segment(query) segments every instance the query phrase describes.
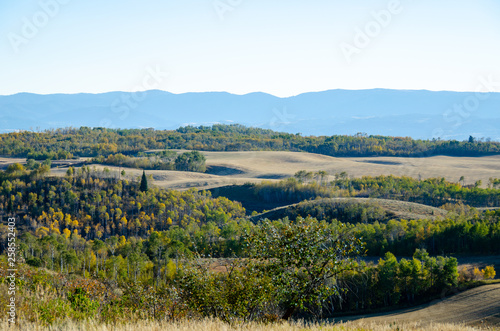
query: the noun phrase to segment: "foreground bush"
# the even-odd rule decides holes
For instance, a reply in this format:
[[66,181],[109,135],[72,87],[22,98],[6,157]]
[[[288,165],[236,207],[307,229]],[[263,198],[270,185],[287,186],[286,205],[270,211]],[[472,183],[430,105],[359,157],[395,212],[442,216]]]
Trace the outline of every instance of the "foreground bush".
[[216,317],[228,322],[235,320],[258,320],[289,319],[297,311],[312,313],[331,297],[339,294],[342,290],[336,282],[336,277],[354,266],[352,256],[360,254],[361,242],[342,229],[334,230],[325,221],[321,222],[313,218],[298,218],[295,222],[287,221],[282,223],[266,221],[246,236],[248,258],[233,261],[226,272],[215,272],[204,266],[192,266],[181,271],[177,284],[185,301],[191,309],[207,317]]

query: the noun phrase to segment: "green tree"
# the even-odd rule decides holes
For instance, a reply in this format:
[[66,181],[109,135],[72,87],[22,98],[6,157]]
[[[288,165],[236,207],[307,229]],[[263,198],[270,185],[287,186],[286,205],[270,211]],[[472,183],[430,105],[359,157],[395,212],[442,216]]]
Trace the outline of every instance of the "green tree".
[[140,188],[141,191],[144,192],[148,191],[148,185],[147,178],[145,174],[145,171],[143,171],[143,174],[141,179]]
[[176,158],[175,162],[175,166],[176,170],[182,171],[201,172],[206,172],[206,167],[205,162],[206,160],[204,155],[197,151],[190,151],[192,152],[187,152],[180,155]]
[[384,259],[380,259],[377,267],[378,271],[378,284],[377,289],[383,299],[385,306],[391,305],[399,303],[400,296],[400,292],[395,288],[394,284],[397,276],[398,270],[398,262],[395,256],[391,253],[387,252]]
[[265,274],[271,276],[273,284],[276,288],[276,297],[286,309],[282,319],[289,319],[297,309],[317,306],[333,295],[339,295],[339,290],[335,282],[335,278],[345,271],[353,267],[352,255],[360,254],[362,245],[360,241],[346,232],[343,226],[335,229],[327,223],[309,218],[299,218],[294,222],[272,222],[266,219],[260,227],[256,227],[254,232],[245,237],[250,258],[260,262]]

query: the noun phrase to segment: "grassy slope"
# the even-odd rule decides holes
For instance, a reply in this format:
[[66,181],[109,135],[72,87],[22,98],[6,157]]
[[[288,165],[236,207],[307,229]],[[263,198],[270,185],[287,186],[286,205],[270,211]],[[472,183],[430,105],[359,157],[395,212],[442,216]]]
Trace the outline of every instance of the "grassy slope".
[[[328,172],[333,180],[333,174],[345,171],[354,177],[383,175],[408,176],[416,178],[443,177],[452,182],[457,182],[461,176],[465,176],[465,184],[471,184],[480,179],[485,187],[490,177],[499,177],[500,169],[500,156],[475,157],[452,157],[438,156],[426,158],[370,157],[358,158],[338,158],[317,154],[298,152],[282,152],[260,151],[258,152],[203,152],[207,159],[207,166],[210,172],[203,174],[196,174],[173,171],[147,171],[153,175],[158,186],[169,188],[184,189],[193,187],[205,189],[248,182],[259,182],[263,180],[276,180],[291,176],[300,170],[315,171],[323,170]],[[0,168],[4,168],[10,163],[24,161],[21,159],[14,160],[6,158],[0,158]],[[62,165],[66,163],[61,161],[62,168],[51,170],[56,174],[64,174],[67,168]],[[139,170],[125,169],[129,176],[139,175]],[[119,167],[109,167],[118,173]]]
[[[445,210],[421,204],[409,202],[383,199],[359,198],[325,198],[307,202],[311,205],[322,204],[340,204],[343,202],[368,203],[374,203],[381,206],[393,219],[435,219],[439,217],[443,217],[448,213]],[[281,218],[283,213],[288,209],[297,205],[297,203],[285,206],[279,207],[269,211],[252,217],[253,220],[264,219],[264,218],[275,219]]]
[[476,326],[487,325],[493,325],[500,326],[500,283],[477,287],[463,292],[450,297],[435,301],[431,303],[398,311],[378,314],[356,316],[345,318],[338,318],[337,321],[362,320],[369,323],[396,323],[396,324],[417,322],[452,323],[465,323]]

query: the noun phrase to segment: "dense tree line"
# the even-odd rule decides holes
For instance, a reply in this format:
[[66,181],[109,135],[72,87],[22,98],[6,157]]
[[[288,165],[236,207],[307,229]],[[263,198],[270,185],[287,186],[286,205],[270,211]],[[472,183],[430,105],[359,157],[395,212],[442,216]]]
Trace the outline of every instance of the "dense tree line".
[[116,235],[103,240],[97,239],[86,240],[84,236],[75,231],[61,234],[55,233],[44,235],[36,234],[32,232],[25,232],[20,236],[22,253],[25,261],[30,265],[45,268],[64,273],[76,273],[86,276],[92,276],[124,283],[142,281],[155,277],[159,278],[164,282],[169,280],[182,261],[198,256],[216,257],[225,256],[243,256],[244,244],[242,240],[243,234],[253,228],[252,223],[243,221],[239,223],[232,221],[219,228],[214,222],[200,225],[191,225],[185,228],[178,226],[172,226],[169,230],[161,231],[152,231],[147,239],[133,236],[128,237]]
[[392,253],[386,253],[383,259],[379,259],[377,266],[369,265],[362,261],[353,270],[342,275],[339,281],[341,286],[349,288],[343,295],[332,303],[332,310],[336,312],[357,311],[392,306],[400,304],[413,304],[431,297],[442,296],[448,290],[458,285],[459,276],[457,266],[457,259],[452,257],[432,257],[424,250],[417,249],[411,259],[402,258],[398,261]]
[[[72,174],[64,177],[40,177],[38,170],[41,166],[33,166],[34,170],[27,170],[21,165],[12,165],[6,172],[0,172],[0,213],[4,215],[16,215],[22,219],[23,229],[40,238],[52,235],[60,235],[68,239],[80,236],[86,240],[106,240],[111,237],[146,238],[156,231],[176,234],[184,238],[182,251],[199,252],[219,257],[231,257],[242,249],[239,239],[242,233],[253,225],[246,219],[245,210],[240,204],[224,197],[212,198],[210,192],[192,190],[181,192],[150,187],[146,190],[141,190],[139,183],[115,178],[106,178],[104,173],[82,167]],[[287,217],[292,218],[312,216],[326,220],[336,226],[338,220],[348,223],[354,232],[366,242],[368,255],[380,256],[389,251],[399,255],[411,255],[415,249],[424,247],[432,254],[464,253],[469,254],[488,254],[500,252],[500,211],[488,211],[481,213],[460,204],[444,206],[451,210],[449,216],[436,220],[397,220],[375,203],[308,203],[304,202],[291,209],[289,214],[279,214],[279,218]],[[283,182],[288,186],[290,180]]]
[[432,254],[462,254],[466,255],[495,254],[500,254],[500,213],[495,212],[494,218],[487,214],[493,213],[488,211],[486,216],[475,216],[470,218],[446,219],[438,221],[424,220],[391,220],[386,223],[375,222],[370,224],[360,223],[351,226],[353,231],[366,242],[367,254],[373,256],[381,256],[387,252],[402,256],[409,256],[416,248],[425,248]]
[[239,125],[214,125],[197,127],[184,127],[174,130],[89,128],[87,127],[50,130],[39,132],[23,131],[0,135],[0,155],[33,158],[37,160],[50,159],[63,159],[79,156],[93,157],[121,153],[126,155],[139,153],[152,149],[178,149],[220,151],[240,151],[263,150],[286,151],[302,151],[333,156],[427,156],[438,155],[461,156],[480,156],[500,153],[500,142],[470,140],[462,141],[450,140],[415,140],[408,137],[390,137],[358,134],[353,136],[344,135],[324,136],[310,136],[304,137],[299,134],[291,134],[256,128],[249,128]]
[[275,182],[265,181],[259,184],[255,184],[249,193],[266,202],[278,202],[284,204],[297,203],[307,199],[341,197],[364,197],[389,199],[413,202],[438,207],[448,203],[462,203],[477,207],[483,207],[500,206],[500,192],[497,179],[491,178],[487,188],[480,187],[481,183],[476,181],[475,185],[465,186],[459,182],[455,183],[449,182],[442,178],[432,178],[421,180],[405,176],[364,176],[360,178],[351,178],[346,172],[335,175],[335,180],[329,182],[319,178],[319,175],[311,173],[310,180],[304,181],[302,175]]
[[157,152],[139,153],[137,157],[133,156],[128,156],[120,153],[108,155],[107,157],[101,156],[103,155],[91,159],[90,163],[95,163],[134,168],[149,170],[176,170],[181,171],[204,172],[206,171],[206,157],[198,151],[185,152],[178,155],[175,151],[164,150],[166,151]]
[[141,153],[137,156],[131,156],[120,153],[115,154],[111,154],[106,157],[102,155],[91,159],[90,163],[106,164],[109,165],[124,167],[136,168],[148,170],[175,170],[175,165],[174,163],[177,156],[177,153],[173,151],[167,151],[159,153]]
[[333,187],[339,189],[346,189],[359,196],[364,196],[407,201],[420,203],[435,206],[440,206],[446,203],[453,203],[460,202],[477,207],[500,206],[500,191],[496,179],[490,179],[487,188],[481,188],[481,181],[477,181],[474,185],[464,185],[460,183],[458,177],[456,183],[449,182],[442,178],[432,178],[421,180],[405,176],[399,177],[390,175],[373,177],[368,176],[364,176],[360,178],[351,178],[339,175],[337,179],[332,182]]
[[[500,254],[500,211],[487,211],[483,212],[471,211],[463,213],[452,211],[445,218],[436,220],[424,219],[413,220],[393,219],[382,221],[378,220],[380,215],[377,211],[371,215],[369,210],[373,211],[373,205],[357,204],[347,204],[345,210],[340,212],[341,216],[352,212],[356,215],[366,217],[361,219],[352,218],[350,222],[344,220],[351,231],[365,242],[366,254],[370,256],[384,256],[388,251],[400,256],[411,256],[416,249],[424,248],[432,255],[445,254],[480,255]],[[312,213],[322,208],[322,204],[314,204],[312,210],[302,209],[294,209],[290,214],[296,217],[318,216]],[[339,226],[337,219],[330,219],[333,228]],[[339,213],[339,206],[334,206],[330,209],[325,207],[325,211],[332,210]],[[324,214],[321,210],[318,214]],[[371,220],[369,216],[375,216]]]

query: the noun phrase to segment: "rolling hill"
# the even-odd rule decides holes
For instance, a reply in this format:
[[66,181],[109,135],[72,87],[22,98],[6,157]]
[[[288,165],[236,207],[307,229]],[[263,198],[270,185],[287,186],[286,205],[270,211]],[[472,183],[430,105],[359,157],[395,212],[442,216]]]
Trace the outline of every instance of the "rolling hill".
[[337,318],[335,322],[351,320],[362,320],[366,323],[404,323],[417,322],[424,323],[428,325],[432,323],[460,323],[478,326],[500,326],[500,284],[492,284],[471,289],[447,298],[441,300],[437,300],[429,304],[419,306],[394,312],[370,315],[357,316],[348,318]]
[[[480,179],[484,188],[488,184],[489,177],[496,178],[500,177],[500,156],[470,157],[458,157],[438,156],[423,158],[381,157],[334,157],[311,153],[301,152],[259,151],[251,152],[201,152],[206,156],[207,173],[196,173],[160,170],[149,170],[147,174],[152,174],[156,185],[167,188],[182,189],[196,188],[201,189],[207,189],[229,185],[260,182],[264,180],[278,180],[292,176],[299,170],[316,171],[324,170],[328,172],[331,181],[336,173],[346,172],[353,177],[386,175],[405,176],[420,178],[444,177],[448,181],[457,182],[461,176],[465,176],[465,184],[473,184]],[[14,162],[23,162],[25,159],[0,158],[0,169]],[[136,169],[125,169],[129,175],[139,176],[143,171]],[[63,166],[60,170],[52,169],[55,174],[64,174],[66,170]],[[106,166],[117,172],[119,167]],[[63,163],[68,161],[54,161],[54,164]],[[71,162],[80,163],[79,159]],[[97,165],[97,169],[105,167]]]
[[[356,205],[371,206],[373,205],[381,207],[386,215],[380,217],[382,221],[392,219],[434,219],[446,216],[447,211],[438,208],[416,203],[393,200],[383,199],[357,198],[323,198],[285,206],[279,207],[251,217],[253,221],[264,219],[276,220],[282,218],[291,212],[301,214],[301,208],[310,208],[314,209],[315,206],[329,206],[338,209],[342,209],[352,204]],[[338,219],[343,222],[348,222],[349,220]],[[307,214],[301,216],[306,218]],[[368,219],[369,222],[373,220]]]

